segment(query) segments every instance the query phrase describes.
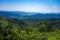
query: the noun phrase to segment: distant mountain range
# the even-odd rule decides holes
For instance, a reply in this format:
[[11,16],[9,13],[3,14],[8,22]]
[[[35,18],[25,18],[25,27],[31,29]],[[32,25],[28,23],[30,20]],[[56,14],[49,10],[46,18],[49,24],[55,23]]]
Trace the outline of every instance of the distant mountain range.
[[0,16],[5,16],[7,18],[60,18],[60,13],[45,13],[47,14],[41,13],[39,13],[35,12],[37,13],[33,12],[27,12],[15,11],[0,11]]

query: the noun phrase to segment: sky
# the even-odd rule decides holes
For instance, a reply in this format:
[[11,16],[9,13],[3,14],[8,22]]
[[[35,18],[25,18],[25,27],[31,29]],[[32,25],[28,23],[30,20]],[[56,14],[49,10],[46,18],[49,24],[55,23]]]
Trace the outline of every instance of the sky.
[[60,12],[60,0],[0,0],[0,11],[18,11],[31,12],[39,12],[48,13],[55,12],[53,13]]

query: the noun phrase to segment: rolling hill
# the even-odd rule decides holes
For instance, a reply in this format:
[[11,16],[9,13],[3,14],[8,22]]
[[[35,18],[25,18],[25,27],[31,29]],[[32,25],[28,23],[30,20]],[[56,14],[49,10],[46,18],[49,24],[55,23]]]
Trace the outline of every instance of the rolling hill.
[[35,12],[37,13],[33,12],[27,12],[15,11],[0,11],[0,16],[4,16],[8,18],[60,18],[60,13],[45,13],[47,14],[41,13],[39,13]]

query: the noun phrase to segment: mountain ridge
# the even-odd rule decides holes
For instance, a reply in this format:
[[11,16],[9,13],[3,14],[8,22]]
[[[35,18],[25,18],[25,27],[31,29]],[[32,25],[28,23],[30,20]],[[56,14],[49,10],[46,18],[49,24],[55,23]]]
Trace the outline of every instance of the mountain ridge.
[[20,18],[60,18],[60,13],[47,13],[45,14],[41,13],[37,13],[31,12],[33,13],[27,12],[23,12],[19,11],[21,12],[17,11],[0,11],[0,16],[10,17],[11,19],[11,17]]

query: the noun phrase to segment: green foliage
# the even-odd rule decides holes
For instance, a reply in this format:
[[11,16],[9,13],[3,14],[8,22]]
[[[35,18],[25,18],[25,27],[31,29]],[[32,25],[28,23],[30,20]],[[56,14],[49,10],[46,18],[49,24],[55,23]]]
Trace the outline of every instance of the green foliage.
[[[9,22],[9,21],[7,21],[7,19],[5,19],[4,17],[0,17],[0,40],[60,40],[60,29],[50,25],[52,25],[45,22],[41,22],[34,25],[27,25],[27,26],[24,26],[25,24],[23,24],[24,22],[23,23],[19,23],[20,25],[18,26],[18,24],[14,24],[17,23],[15,22],[15,23]],[[19,22],[21,22],[20,20]],[[21,24],[23,24],[22,26]],[[21,27],[23,27],[22,29]],[[24,26],[24,27],[23,27]]]

